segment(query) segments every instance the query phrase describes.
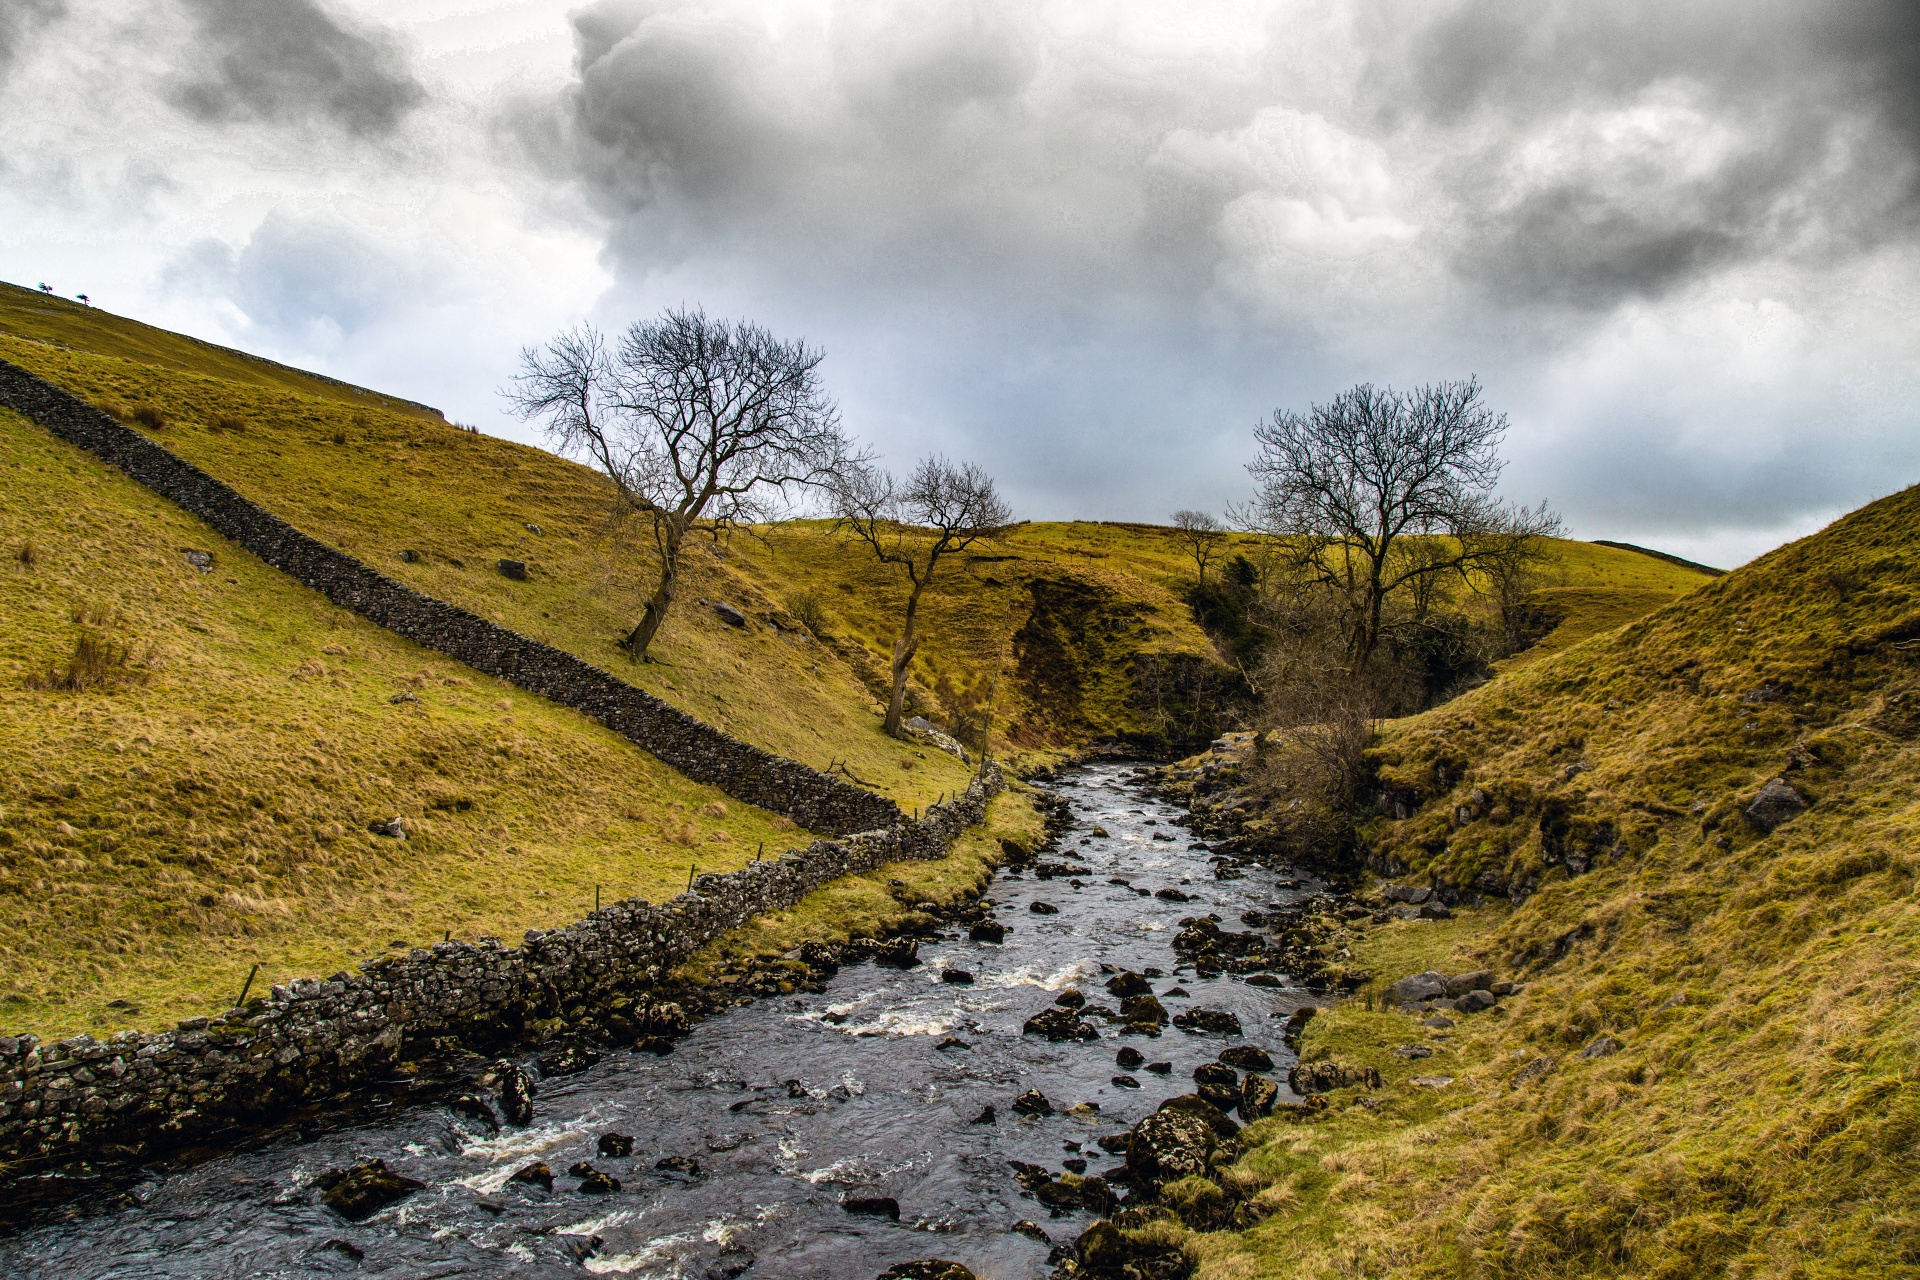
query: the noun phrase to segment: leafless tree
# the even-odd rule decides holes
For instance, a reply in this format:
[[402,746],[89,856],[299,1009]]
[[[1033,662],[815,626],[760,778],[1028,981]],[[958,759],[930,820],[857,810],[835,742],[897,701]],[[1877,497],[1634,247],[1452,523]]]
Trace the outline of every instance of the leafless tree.
[[1173,513],[1172,518],[1176,536],[1195,560],[1200,584],[1204,585],[1208,563],[1217,555],[1226,539],[1226,530],[1220,521],[1209,513],[1192,510],[1181,510]]
[[1254,430],[1260,451],[1249,469],[1259,485],[1253,510],[1262,529],[1275,536],[1297,580],[1329,588],[1343,602],[1347,652],[1354,675],[1364,673],[1381,644],[1389,600],[1402,590],[1422,597],[1445,576],[1472,586],[1504,554],[1558,531],[1558,520],[1542,505],[1535,511],[1502,503],[1491,493],[1503,465],[1497,453],[1508,421],[1482,404],[1478,380],[1429,384],[1404,393],[1363,383],[1304,413],[1280,410]]
[[834,492],[838,528],[866,545],[883,564],[893,566],[909,583],[899,635],[893,648],[890,694],[884,728],[889,735],[901,736],[907,675],[918,646],[918,608],[942,558],[963,550],[980,539],[996,537],[1012,522],[1009,507],[997,494],[992,479],[975,464],[955,464],[938,455],[928,456],[904,482],[877,467],[865,465],[845,470]]
[[836,407],[821,385],[818,369],[824,354],[802,341],[782,341],[758,325],[709,318],[702,310],[682,308],[628,326],[611,350],[601,334],[588,325],[563,332],[540,349],[523,349],[520,373],[503,393],[521,418],[540,421],[560,451],[581,456],[612,481],[617,512],[648,517],[659,558],[659,578],[624,646],[634,659],[644,659],[676,597],[681,547],[690,532],[765,519],[793,486],[826,485],[859,461],[840,425]]

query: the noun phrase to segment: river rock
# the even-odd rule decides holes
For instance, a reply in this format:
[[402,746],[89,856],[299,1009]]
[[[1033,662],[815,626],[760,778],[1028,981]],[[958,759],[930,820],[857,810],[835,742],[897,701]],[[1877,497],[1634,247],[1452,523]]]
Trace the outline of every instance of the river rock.
[[[1180,1247],[1161,1238],[1136,1238],[1125,1233],[1112,1221],[1100,1221],[1095,1223],[1076,1240],[1072,1260],[1077,1269],[1070,1274],[1114,1280],[1183,1280],[1192,1274],[1192,1264]],[[1069,1274],[1064,1268],[1056,1274]]]
[[499,1121],[491,1106],[484,1097],[476,1093],[462,1093],[451,1098],[448,1103],[449,1109],[457,1114],[463,1115],[478,1121],[490,1131],[498,1131]]
[[691,1019],[682,1006],[674,1002],[656,1002],[647,1005],[643,1011],[636,1006],[637,1024],[644,1033],[666,1037],[684,1036],[691,1027]]
[[1169,1015],[1158,998],[1150,994],[1123,999],[1120,1011],[1129,1031],[1157,1035],[1160,1029],[1168,1023]]
[[1360,1068],[1329,1062],[1297,1065],[1288,1072],[1288,1085],[1296,1094],[1305,1095],[1329,1092],[1336,1089],[1363,1085],[1371,1090],[1382,1087],[1378,1071],[1370,1067]]
[[1180,889],[1172,887],[1167,887],[1156,891],[1153,896],[1159,899],[1174,902],[1186,902],[1192,900],[1190,895]]
[[1122,1074],[1111,1076],[1111,1084],[1118,1088],[1137,1089],[1141,1088],[1140,1082],[1134,1076]]
[[625,1158],[632,1154],[635,1139],[630,1135],[609,1132],[600,1136],[597,1142],[597,1150],[600,1155],[612,1158]]
[[509,1181],[541,1186],[548,1191],[553,1190],[554,1176],[549,1166],[544,1161],[535,1161],[510,1174]]
[[1745,820],[1764,835],[1796,817],[1808,807],[1806,799],[1792,786],[1779,777],[1767,783],[1744,810]]
[[1135,997],[1151,995],[1153,991],[1148,981],[1142,974],[1131,971],[1123,971],[1108,979],[1104,985],[1108,993],[1123,1000]]
[[1242,1029],[1239,1019],[1230,1011],[1196,1008],[1174,1016],[1172,1020],[1173,1025],[1192,1034],[1241,1035]]
[[1055,1006],[1051,1006],[1028,1019],[1023,1025],[1023,1034],[1038,1034],[1053,1042],[1098,1039],[1099,1033],[1095,1028],[1080,1018],[1077,1010]]
[[1006,927],[996,920],[983,920],[975,923],[969,928],[969,939],[976,942],[1001,943],[1005,940]]
[[576,1175],[581,1179],[577,1189],[580,1193],[597,1195],[618,1193],[623,1187],[619,1180],[604,1172],[589,1168],[585,1173]]
[[1059,993],[1055,998],[1054,1003],[1064,1008],[1079,1010],[1086,1004],[1086,998],[1082,992],[1073,988],[1069,988]]
[[1240,1089],[1239,1075],[1234,1069],[1221,1063],[1212,1062],[1200,1064],[1192,1072],[1199,1096],[1224,1112],[1237,1106]]
[[1205,1119],[1185,1111],[1162,1109],[1148,1116],[1132,1129],[1126,1156],[1126,1167],[1133,1186],[1154,1191],[1165,1183],[1189,1176],[1202,1176],[1207,1172],[1209,1159],[1217,1144],[1215,1130]]
[[892,1197],[846,1197],[841,1200],[841,1207],[849,1214],[869,1216],[883,1216],[895,1221],[899,1220],[900,1212],[897,1200]]
[[363,1221],[381,1209],[406,1197],[427,1185],[390,1171],[381,1159],[371,1159],[343,1170],[327,1171],[316,1180],[322,1202],[351,1221]]
[[600,1054],[579,1044],[568,1044],[553,1052],[539,1057],[537,1062],[543,1078],[554,1078],[581,1073],[600,1061]]
[[1273,1111],[1278,1095],[1278,1085],[1272,1079],[1249,1072],[1243,1079],[1238,1104],[1238,1111],[1243,1121],[1250,1122],[1268,1115]]
[[973,985],[975,981],[975,975],[967,970],[949,967],[941,971],[941,982],[950,985]]
[[1130,1046],[1123,1046],[1116,1054],[1115,1060],[1117,1065],[1125,1069],[1131,1070],[1140,1067],[1145,1061],[1144,1055],[1138,1050]]
[[1036,900],[1029,904],[1029,911],[1034,914],[1041,915],[1049,915],[1058,914],[1059,908],[1052,904],[1044,901]]
[[1228,1047],[1219,1056],[1219,1062],[1244,1070],[1271,1070],[1274,1064],[1267,1052],[1255,1045],[1245,1044]]
[[920,962],[917,952],[918,942],[911,937],[900,937],[889,940],[878,947],[874,955],[874,961],[877,965],[905,970],[917,966]]
[[977,1124],[997,1124],[996,1108],[991,1104],[986,1104],[982,1110],[970,1123]]
[[1310,1005],[1304,1005],[1294,1010],[1287,1019],[1283,1027],[1283,1042],[1291,1049],[1298,1051],[1300,1039],[1308,1022],[1318,1013],[1318,1007]]
[[518,1127],[525,1127],[533,1122],[532,1100],[535,1094],[535,1087],[531,1077],[519,1065],[506,1060],[497,1061],[489,1072],[499,1097],[502,1114],[508,1122]]
[[975,1273],[960,1263],[938,1259],[926,1259],[895,1264],[879,1276],[876,1280],[979,1280]]
[[1172,1065],[1169,1061],[1156,1061],[1146,1063],[1145,1070],[1151,1073],[1162,1075],[1171,1075]]
[[1019,1096],[1012,1105],[1012,1109],[1016,1114],[1045,1116],[1053,1113],[1053,1107],[1049,1100],[1037,1089],[1032,1089]]
[[670,1155],[657,1160],[654,1167],[657,1171],[677,1173],[694,1178],[701,1177],[701,1167],[697,1158],[692,1156]]
[[1021,1234],[1042,1244],[1052,1245],[1052,1240],[1041,1226],[1031,1220],[1020,1220],[1010,1228],[1013,1232]]
[[636,1051],[648,1053],[657,1056],[667,1056],[674,1051],[674,1042],[663,1036],[652,1035],[642,1037],[636,1041],[634,1047]]
[[1167,1099],[1160,1106],[1160,1110],[1175,1110],[1196,1116],[1208,1123],[1220,1139],[1231,1138],[1239,1132],[1239,1126],[1227,1116],[1223,1110],[1196,1094],[1186,1094]]

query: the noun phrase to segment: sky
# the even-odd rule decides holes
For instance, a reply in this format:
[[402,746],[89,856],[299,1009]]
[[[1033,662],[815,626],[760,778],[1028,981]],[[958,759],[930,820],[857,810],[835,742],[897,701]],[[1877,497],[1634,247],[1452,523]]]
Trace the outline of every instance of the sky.
[[1576,536],[1632,541],[1733,566],[1920,478],[1920,6],[1908,0],[1183,0],[1183,4],[1030,0],[491,0],[0,0],[0,277],[441,407],[451,419],[538,444],[498,396],[522,349],[582,320],[611,330],[687,303],[816,343],[847,426],[901,470],[931,450],[985,465],[1022,518],[1164,520],[1178,507],[1219,511],[1249,496],[1254,424],[1366,381],[1402,386],[1475,375],[1510,421],[1502,493],[1561,511]]

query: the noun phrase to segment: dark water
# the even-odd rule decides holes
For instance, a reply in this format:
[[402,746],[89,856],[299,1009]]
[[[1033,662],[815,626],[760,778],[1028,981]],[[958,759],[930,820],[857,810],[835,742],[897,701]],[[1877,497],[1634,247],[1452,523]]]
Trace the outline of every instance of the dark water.
[[[55,1277],[556,1276],[587,1273],[693,1280],[742,1272],[749,1280],[867,1280],[895,1262],[932,1256],[956,1260],[995,1280],[1045,1276],[1047,1246],[1008,1229],[1021,1218],[1038,1220],[1055,1240],[1069,1241],[1091,1221],[1085,1213],[1051,1220],[1011,1177],[1010,1158],[1057,1168],[1079,1154],[1093,1174],[1116,1163],[1092,1139],[1122,1130],[1192,1084],[1190,1070],[1224,1048],[1222,1039],[1179,1032],[1054,1045],[1019,1032],[1022,1022],[1071,985],[1109,1008],[1101,967],[1166,970],[1152,985],[1172,1014],[1196,1006],[1230,1009],[1285,1073],[1279,1018],[1306,995],[1180,969],[1169,944],[1181,916],[1214,912],[1235,929],[1241,912],[1298,897],[1256,866],[1238,880],[1215,880],[1208,853],[1169,821],[1179,812],[1142,792],[1130,766],[1099,764],[1060,782],[1077,820],[1053,857],[1091,868],[1081,885],[1001,874],[987,894],[1010,933],[1001,946],[954,939],[922,944],[923,966],[902,972],[865,964],[841,970],[824,995],[760,1001],[702,1022],[670,1057],[614,1054],[589,1072],[541,1084],[533,1126],[489,1136],[476,1122],[435,1110],[228,1156],[141,1185],[131,1207],[79,1217],[0,1242],[0,1274]],[[427,1187],[362,1224],[349,1224],[314,1199],[315,1176],[371,1156]],[[1174,1065],[1170,1077],[1134,1070],[1140,1090],[1114,1086],[1115,1053],[1124,1043]],[[1059,1109],[1094,1102],[1098,1114],[1014,1117],[1010,1102],[1036,1087]],[[564,1171],[581,1159],[622,1180],[621,1193],[582,1195]],[[900,1222],[849,1215],[839,1204],[848,1195],[898,1199]],[[598,1157],[595,1139],[610,1130],[637,1138],[631,1159]],[[536,1158],[557,1174],[553,1192],[506,1179]],[[1147,890],[1180,886],[1193,901],[1166,902],[1108,881],[1118,875]],[[655,1171],[663,1156],[694,1157],[700,1177]],[[949,965],[977,975],[971,988],[940,981]],[[998,1124],[972,1123],[988,1103],[998,1108]],[[1057,905],[1058,915],[1031,914],[1035,899]],[[1177,981],[1193,998],[1166,997]],[[971,1048],[936,1047],[953,1036]]]

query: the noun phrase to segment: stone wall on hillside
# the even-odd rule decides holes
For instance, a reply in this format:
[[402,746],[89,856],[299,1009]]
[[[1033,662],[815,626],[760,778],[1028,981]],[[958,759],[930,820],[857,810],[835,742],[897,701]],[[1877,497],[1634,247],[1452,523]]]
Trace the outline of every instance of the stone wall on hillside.
[[785,815],[810,830],[839,835],[891,827],[904,817],[892,802],[797,762],[741,742],[574,656],[408,588],[296,529],[153,441],[58,387],[0,359],[0,403],[99,458],[178,505],[254,555],[336,602],[399,635],[602,722],[687,776],[745,802]]
[[517,949],[492,939],[441,942],[399,958],[368,960],[357,973],[291,982],[217,1018],[191,1018],[167,1033],[122,1032],[102,1042],[83,1034],[45,1046],[30,1035],[0,1036],[0,1175],[59,1170],[84,1162],[141,1162],[308,1102],[391,1083],[398,1065],[417,1051],[439,1052],[448,1041],[479,1050],[496,1047],[532,1021],[572,1016],[622,994],[642,993],[703,944],[763,913],[791,907],[810,891],[842,876],[900,860],[939,858],[963,830],[979,822],[1004,781],[996,767],[954,799],[931,807],[921,819],[839,840],[823,840],[731,873],[699,875],[690,891],[661,906],[635,899],[607,906],[566,929],[528,932]]

